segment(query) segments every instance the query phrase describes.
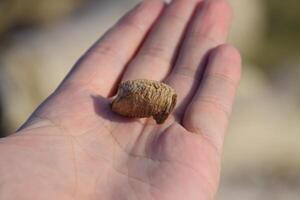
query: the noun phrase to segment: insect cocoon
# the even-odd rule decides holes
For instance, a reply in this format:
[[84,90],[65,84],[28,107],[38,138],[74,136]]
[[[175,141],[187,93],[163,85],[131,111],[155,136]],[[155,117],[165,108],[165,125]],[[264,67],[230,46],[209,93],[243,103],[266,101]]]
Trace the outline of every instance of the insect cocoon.
[[116,98],[112,101],[112,110],[117,113],[125,117],[140,118],[152,117],[156,120],[157,124],[162,124],[167,118],[174,108],[176,104],[176,100],[177,96],[174,89],[167,85],[163,83],[156,81],[140,79],[141,80],[132,80],[124,82],[120,84]]

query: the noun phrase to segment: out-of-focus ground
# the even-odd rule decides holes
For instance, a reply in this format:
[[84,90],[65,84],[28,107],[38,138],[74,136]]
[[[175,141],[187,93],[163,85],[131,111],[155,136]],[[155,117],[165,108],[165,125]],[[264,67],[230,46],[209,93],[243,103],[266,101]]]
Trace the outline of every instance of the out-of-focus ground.
[[[230,41],[241,50],[244,60],[243,77],[229,131],[226,138],[220,190],[216,199],[220,200],[300,200],[300,64],[300,13],[297,9],[298,0],[230,0],[235,10],[235,19]],[[3,0],[0,4],[0,135],[7,135],[19,127],[41,101],[48,96],[63,78],[79,56],[109,27],[124,13],[135,4],[138,0],[116,0],[112,1],[98,0],[62,0],[58,1],[36,0]]]

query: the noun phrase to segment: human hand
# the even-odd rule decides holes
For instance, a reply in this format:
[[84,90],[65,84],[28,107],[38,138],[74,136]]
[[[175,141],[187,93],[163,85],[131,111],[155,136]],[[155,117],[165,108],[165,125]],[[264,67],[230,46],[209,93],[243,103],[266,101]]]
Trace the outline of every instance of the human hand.
[[[240,75],[240,55],[236,49],[225,44],[231,18],[232,12],[226,0],[175,0],[166,7],[161,0],[146,0],[122,19],[111,29],[81,58],[58,88],[32,115],[16,134],[0,140],[0,199],[10,200],[57,199],[96,199],[115,200],[128,199],[186,200],[213,199],[218,185],[223,140]],[[120,81],[139,78],[164,81],[177,91],[178,103],[173,113],[164,124],[158,125],[151,119],[134,119],[124,118],[110,111],[110,98],[116,93],[116,89]]]

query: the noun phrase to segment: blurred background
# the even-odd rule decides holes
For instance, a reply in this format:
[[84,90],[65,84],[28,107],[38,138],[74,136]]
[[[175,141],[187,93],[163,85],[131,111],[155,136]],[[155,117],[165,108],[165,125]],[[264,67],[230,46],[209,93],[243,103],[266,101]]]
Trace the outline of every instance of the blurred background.
[[[230,0],[235,11],[235,16],[230,41],[241,50],[244,61],[243,77],[229,131],[225,144],[225,148],[220,189],[216,200],[300,200],[300,62],[300,16],[298,0]],[[63,78],[79,56],[121,16],[129,9],[139,1],[137,0],[25,0],[1,0],[0,5],[0,135],[5,136],[15,131],[44,98],[48,96]]]

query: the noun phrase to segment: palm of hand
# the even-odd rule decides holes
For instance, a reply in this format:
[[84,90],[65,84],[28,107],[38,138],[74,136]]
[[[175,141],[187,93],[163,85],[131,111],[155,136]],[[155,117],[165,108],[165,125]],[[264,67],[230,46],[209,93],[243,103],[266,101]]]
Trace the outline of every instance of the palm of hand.
[[[30,127],[23,130],[22,134],[8,137],[8,145],[14,153],[16,161],[23,172],[22,178],[28,186],[27,190],[35,190],[33,193],[28,192],[21,194],[23,198],[27,195],[29,200],[38,197],[45,199],[44,193],[51,199],[59,195],[69,199],[75,198],[82,199],[183,199],[212,199],[218,179],[219,154],[209,141],[200,135],[191,134],[179,124],[170,118],[165,125],[156,125],[152,119],[145,121],[132,119],[124,119],[111,112],[109,100],[99,97],[85,98],[90,95],[84,95],[74,93],[72,99],[77,99],[67,106],[62,104],[50,110],[58,109],[64,114],[54,120],[44,119],[33,120]],[[60,193],[56,190],[51,191],[48,185],[56,182]],[[32,168],[28,169],[28,162],[35,162]],[[26,163],[19,163],[18,160],[26,160]],[[36,177],[34,173],[42,173]],[[37,186],[42,189],[35,191]],[[31,153],[29,158],[26,152]]]
[[[86,53],[75,66],[57,90],[41,105],[20,129],[19,133],[0,140],[0,155],[3,161],[0,165],[0,175],[4,174],[0,181],[4,183],[0,193],[0,199],[31,199],[105,199],[110,200],[129,199],[149,199],[168,200],[185,199],[192,200],[201,199],[206,200],[213,199],[218,185],[221,149],[224,135],[240,75],[240,55],[232,46],[224,45],[229,27],[231,11],[226,0],[211,0],[207,1],[195,0],[174,0],[165,10],[161,0],[146,0],[126,16]],[[163,125],[156,125],[152,119],[127,119],[113,113],[110,108],[110,98],[121,80],[139,79],[139,78],[164,81],[176,90],[178,97],[178,102],[174,111]],[[180,50],[173,67],[173,59],[180,45]],[[186,24],[190,24],[181,43]],[[195,16],[190,18],[199,4]]]

